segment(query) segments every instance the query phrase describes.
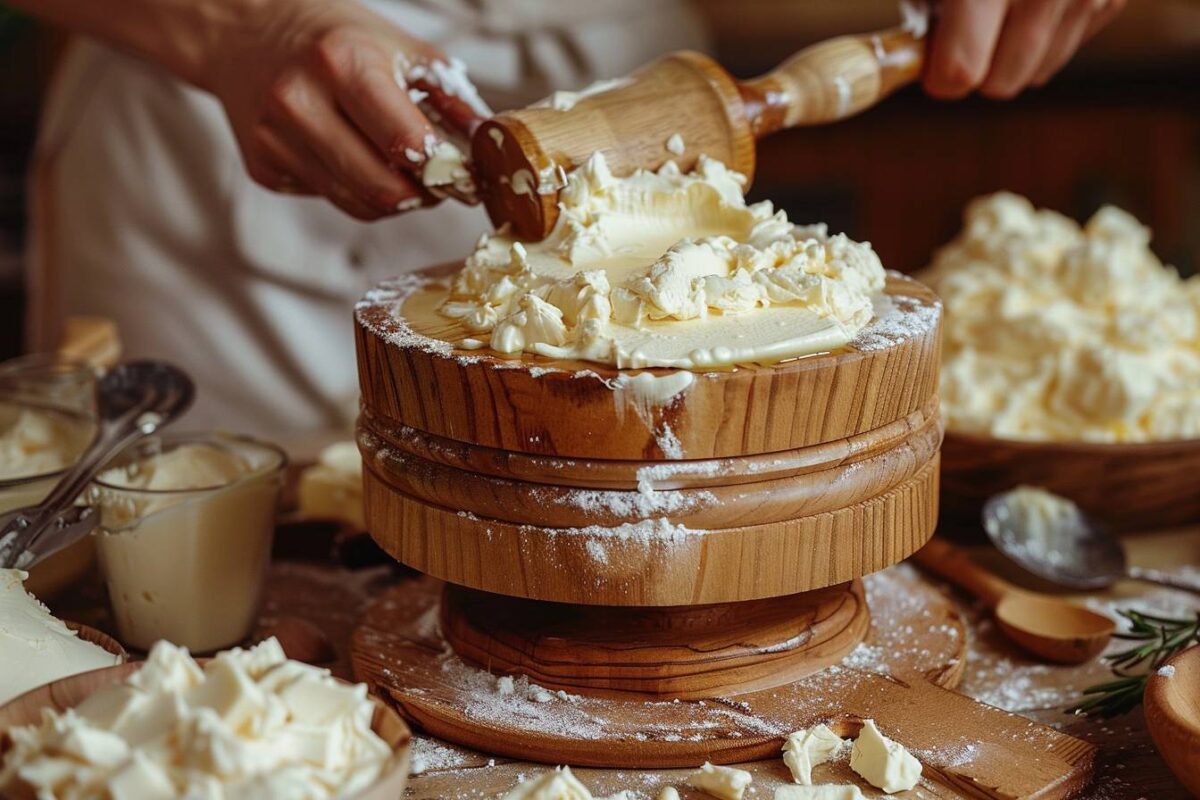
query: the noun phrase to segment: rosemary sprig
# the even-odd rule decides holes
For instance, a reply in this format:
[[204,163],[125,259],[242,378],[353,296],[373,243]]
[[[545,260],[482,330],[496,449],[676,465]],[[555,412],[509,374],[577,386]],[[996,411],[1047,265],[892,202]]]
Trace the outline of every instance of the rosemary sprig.
[[1200,642],[1200,611],[1193,618],[1176,618],[1161,616],[1130,610],[1120,610],[1116,612],[1129,623],[1129,630],[1114,634],[1114,638],[1141,643],[1103,657],[1110,664],[1115,680],[1088,687],[1083,693],[1085,699],[1071,708],[1070,712],[1107,717],[1119,716],[1140,705],[1150,673],[1177,652]]

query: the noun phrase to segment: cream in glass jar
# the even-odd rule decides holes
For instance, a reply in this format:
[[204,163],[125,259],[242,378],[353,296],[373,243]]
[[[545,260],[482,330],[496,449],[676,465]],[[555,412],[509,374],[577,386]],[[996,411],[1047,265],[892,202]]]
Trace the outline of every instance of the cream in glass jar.
[[96,543],[119,635],[125,645],[147,650],[161,638],[198,652],[209,652],[243,641],[254,625],[264,573],[272,544],[276,507],[287,457],[277,447],[242,437],[210,434],[149,438],[125,454],[99,477],[91,490],[91,500],[101,513]]
[[[89,366],[63,360],[51,355],[31,355],[0,364],[0,514],[40,503],[56,485],[65,469],[75,463],[94,435],[95,372]],[[93,547],[90,539],[85,538],[40,562],[31,569],[24,588],[44,601],[86,575],[93,562]]]

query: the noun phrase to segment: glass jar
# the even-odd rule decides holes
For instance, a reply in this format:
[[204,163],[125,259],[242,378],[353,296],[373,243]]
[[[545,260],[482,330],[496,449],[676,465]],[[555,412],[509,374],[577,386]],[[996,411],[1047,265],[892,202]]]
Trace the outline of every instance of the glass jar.
[[[272,543],[279,492],[283,483],[286,456],[277,446],[244,437],[211,433],[150,437],[117,458],[93,484],[89,501],[101,512],[95,542],[119,636],[126,646],[147,650],[161,638],[202,654],[242,642],[254,626]],[[235,476],[226,469],[235,460],[245,469]],[[159,480],[168,469],[173,474]]]

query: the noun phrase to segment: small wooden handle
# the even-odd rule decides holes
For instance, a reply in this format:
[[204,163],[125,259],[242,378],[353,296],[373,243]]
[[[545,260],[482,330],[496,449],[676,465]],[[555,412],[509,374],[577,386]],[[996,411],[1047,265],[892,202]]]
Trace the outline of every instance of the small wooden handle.
[[924,63],[925,43],[903,28],[876,33],[839,37],[813,45],[797,53],[774,70],[762,76],[739,84],[751,128],[757,139],[784,128],[825,123],[846,118],[867,109],[900,87],[917,79]]
[[912,556],[913,560],[923,568],[945,579],[976,596],[993,609],[1002,597],[1015,589],[1013,585],[980,566],[963,550],[936,536]]

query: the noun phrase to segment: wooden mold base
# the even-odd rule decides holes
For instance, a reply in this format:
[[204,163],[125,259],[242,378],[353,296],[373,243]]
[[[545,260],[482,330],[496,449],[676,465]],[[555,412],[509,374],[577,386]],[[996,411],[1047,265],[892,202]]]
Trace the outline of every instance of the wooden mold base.
[[[354,675],[394,701],[405,716],[432,735],[497,755],[554,764],[624,768],[682,768],[778,757],[782,739],[789,733],[825,720],[843,735],[854,735],[863,719],[873,718],[886,733],[907,746],[921,760],[926,776],[972,798],[1068,798],[1089,782],[1096,749],[1085,742],[952,692],[965,666],[965,628],[949,600],[905,566],[867,577],[862,583],[877,624],[842,662],[787,684],[737,693],[716,691],[706,698],[666,699],[664,694],[627,699],[551,689],[539,663],[555,646],[550,637],[536,638],[541,616],[535,619],[525,658],[541,671],[537,681],[519,675],[510,683],[458,656],[442,634],[441,618],[450,630],[466,624],[479,597],[452,591],[446,614],[442,608],[443,583],[427,579],[386,592],[364,615],[352,639]],[[520,622],[514,618],[491,638],[507,640]],[[592,640],[611,638],[614,651],[621,632],[592,631]],[[580,612],[592,623],[604,611],[589,609]],[[764,658],[780,657],[773,648]],[[576,642],[589,638],[576,632]]]
[[786,685],[840,661],[865,639],[870,622],[861,580],[820,590],[771,599],[733,603],[661,608],[587,606],[542,602],[506,597],[447,585],[441,607],[441,627],[446,640],[460,657],[500,674],[522,674],[541,687],[573,693],[629,699],[694,700]]

